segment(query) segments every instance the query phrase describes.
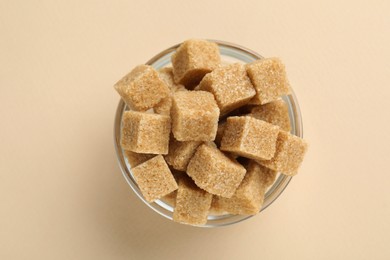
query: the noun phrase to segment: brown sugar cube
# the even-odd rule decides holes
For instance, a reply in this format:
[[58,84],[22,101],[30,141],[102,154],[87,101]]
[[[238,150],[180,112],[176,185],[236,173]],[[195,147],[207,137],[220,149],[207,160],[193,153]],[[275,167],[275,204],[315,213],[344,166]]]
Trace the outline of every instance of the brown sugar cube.
[[148,202],[152,202],[172,192],[178,188],[177,184],[171,172],[162,155],[158,155],[153,158],[139,165],[132,169],[132,172],[139,187],[143,195]]
[[214,96],[220,109],[221,116],[246,104],[255,96],[256,92],[246,72],[245,66],[243,64],[235,63],[218,68],[214,70],[203,78],[199,85],[199,89],[211,92]]
[[221,150],[231,152],[252,159],[271,159],[274,155],[276,147],[276,142],[279,131],[279,127],[270,124],[264,121],[247,116],[241,117],[228,117],[223,137],[221,143]]
[[221,141],[223,136],[226,125],[226,121],[224,122],[222,122],[218,124],[217,132],[216,137],[214,141],[217,146],[219,147],[221,145]]
[[204,40],[200,40],[192,39],[183,42],[173,55],[171,59],[173,68],[174,80],[177,83],[185,85],[187,88],[192,89],[201,81],[205,74],[209,73],[219,65],[221,60],[218,46],[216,43],[210,42]]
[[201,225],[206,224],[208,214],[212,199],[212,194],[209,193],[199,188],[194,184],[192,180],[188,178],[180,178],[179,181],[176,199],[176,203],[173,214],[173,220],[176,222],[193,225]]
[[138,153],[153,154],[168,154],[169,140],[171,125],[170,117],[162,115],[145,113],[133,111],[125,111],[123,115],[122,122],[121,144],[123,149]]
[[172,123],[172,131],[176,140],[181,141],[213,141],[215,138],[217,130],[219,114],[219,109],[213,96],[211,93],[203,91],[182,91],[174,93],[171,111]]
[[286,74],[285,67],[281,60],[277,58],[269,58],[265,59],[261,59],[246,65],[247,72],[250,79],[257,93],[250,103],[257,104],[264,104],[275,100],[279,97],[288,93],[289,89],[288,82]]
[[135,167],[140,164],[154,157],[156,155],[152,154],[143,154],[137,153],[127,150],[125,150],[125,155],[131,167]]
[[305,154],[307,150],[307,143],[302,139],[287,132],[281,130],[279,133],[276,145],[276,151],[274,157],[270,160],[257,160],[258,163],[266,167],[271,169],[282,173],[291,176],[296,174],[303,160]]
[[272,184],[277,173],[259,165],[255,162],[251,161],[247,167],[247,172],[243,180],[232,197],[230,198],[225,198],[218,196],[214,196],[212,204],[212,209],[217,212],[226,212],[232,214],[248,215],[252,215],[257,214],[260,210],[264,200],[266,190],[268,186]]
[[186,171],[189,161],[194,154],[196,150],[198,147],[202,142],[196,141],[188,141],[182,142],[178,141],[173,138],[171,138],[168,155],[165,156],[165,159],[169,165],[170,165],[175,169],[181,171]]
[[243,166],[233,159],[228,157],[217,148],[206,144],[204,144],[199,147],[189,163],[187,169],[187,174],[195,181],[196,185],[210,193],[228,198],[232,196],[244,177],[246,170]]
[[287,104],[282,100],[280,99],[275,101],[262,105],[254,107],[249,115],[253,117],[267,122],[271,124],[279,126],[284,131],[290,132],[291,128],[290,120],[288,110]]
[[135,68],[128,74],[115,84],[114,87],[129,107],[134,110],[141,111],[145,111],[155,106],[164,98],[169,95],[169,90],[167,86],[160,78],[156,70],[150,66],[146,65],[140,65]]

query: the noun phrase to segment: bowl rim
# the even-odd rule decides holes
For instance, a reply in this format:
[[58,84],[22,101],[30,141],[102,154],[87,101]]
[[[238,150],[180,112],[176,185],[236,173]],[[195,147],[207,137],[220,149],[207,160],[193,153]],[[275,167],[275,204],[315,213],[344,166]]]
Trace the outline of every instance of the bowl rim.
[[[127,167],[126,160],[122,148],[120,144],[121,126],[122,117],[123,113],[126,109],[126,103],[120,98],[116,111],[114,122],[114,144],[116,155],[122,174],[127,182],[134,192],[146,205],[157,213],[166,218],[172,220],[172,216],[169,216],[168,210],[162,208],[162,206],[156,202],[151,203],[147,202],[140,191],[136,182],[132,176],[131,169]],[[303,138],[303,125],[302,118],[297,98],[292,88],[290,86],[290,93],[282,98],[288,103],[290,120],[293,121],[293,134]],[[267,194],[271,194],[271,198],[266,197],[263,205],[259,213],[269,207],[284,191],[291,181],[293,176],[289,176],[280,174],[274,183],[267,192]],[[264,57],[254,51],[240,45],[218,40],[209,39],[207,40],[218,44],[219,48],[224,48],[244,53],[254,59],[262,59]],[[235,215],[225,214],[225,219],[220,223],[209,223],[209,220],[205,225],[195,226],[198,227],[217,227],[226,226],[238,223],[248,219],[256,215]],[[181,43],[179,43],[168,48],[159,53],[146,62],[145,64],[151,66],[167,55],[174,52],[179,47]],[[232,221],[225,221],[230,218]]]

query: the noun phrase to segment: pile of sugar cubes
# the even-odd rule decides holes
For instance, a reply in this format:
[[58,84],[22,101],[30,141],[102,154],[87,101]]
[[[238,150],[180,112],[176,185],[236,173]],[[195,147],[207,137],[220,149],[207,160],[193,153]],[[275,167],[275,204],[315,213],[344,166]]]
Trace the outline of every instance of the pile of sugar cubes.
[[173,221],[193,225],[204,225],[210,213],[253,215],[260,211],[266,191],[274,182],[277,172],[287,175],[295,175],[302,161],[307,148],[306,142],[300,138],[290,134],[290,122],[287,105],[280,97],[289,93],[289,86],[284,66],[278,58],[261,59],[245,65],[237,63],[222,66],[218,45],[204,40],[191,39],[183,42],[172,56],[172,66],[156,71],[153,67],[140,64],[113,86],[128,106],[129,110],[125,111],[122,119],[121,144],[134,177],[145,199],[150,203],[161,198],[171,202],[174,208]]

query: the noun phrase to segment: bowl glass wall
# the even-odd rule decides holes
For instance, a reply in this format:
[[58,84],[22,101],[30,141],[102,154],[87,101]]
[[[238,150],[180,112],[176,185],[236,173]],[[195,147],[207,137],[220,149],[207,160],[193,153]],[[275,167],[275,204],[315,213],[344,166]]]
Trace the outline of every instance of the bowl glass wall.
[[[124,155],[124,152],[120,144],[121,128],[122,116],[124,111],[129,109],[121,99],[117,108],[114,127],[114,140],[118,161],[124,177],[132,189],[143,202],[160,215],[171,220],[172,220],[173,210],[172,206],[167,202],[163,200],[158,200],[152,203],[148,203],[144,198],[136,182],[132,173],[131,168]],[[236,62],[243,63],[248,63],[258,59],[264,58],[255,52],[235,44],[213,40],[209,40],[218,43],[221,55],[222,63],[227,64]],[[287,104],[291,123],[291,133],[303,138],[303,131],[301,115],[297,99],[294,94],[291,88],[291,94],[282,97]],[[276,182],[267,190],[261,212],[269,206],[276,200],[288,185],[292,177],[277,173]],[[231,214],[219,215],[214,215],[210,214],[207,223],[201,227],[215,227],[233,224],[247,219],[253,216],[229,215]],[[146,64],[153,66],[156,70],[164,67],[171,66],[171,56],[176,50],[179,44],[161,52],[151,59]]]

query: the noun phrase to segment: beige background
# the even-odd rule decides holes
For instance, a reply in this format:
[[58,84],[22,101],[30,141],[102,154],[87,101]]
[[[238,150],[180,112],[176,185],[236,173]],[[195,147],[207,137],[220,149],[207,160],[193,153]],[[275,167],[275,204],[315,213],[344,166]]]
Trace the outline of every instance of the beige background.
[[[153,4],[146,1],[24,1],[0,0],[0,259],[390,259],[390,159],[390,101],[390,1],[384,1],[247,1],[163,1]],[[283,195],[263,213],[245,222],[229,227],[214,229],[195,228],[172,223],[157,215],[139,201],[123,178],[116,161],[112,135],[114,114],[119,98],[111,86],[135,65],[145,62],[159,51],[190,37],[218,39],[237,43],[257,51],[265,56],[280,56],[286,63],[290,80],[300,102],[304,121],[305,138],[310,142],[310,149],[299,175],[295,177]]]

